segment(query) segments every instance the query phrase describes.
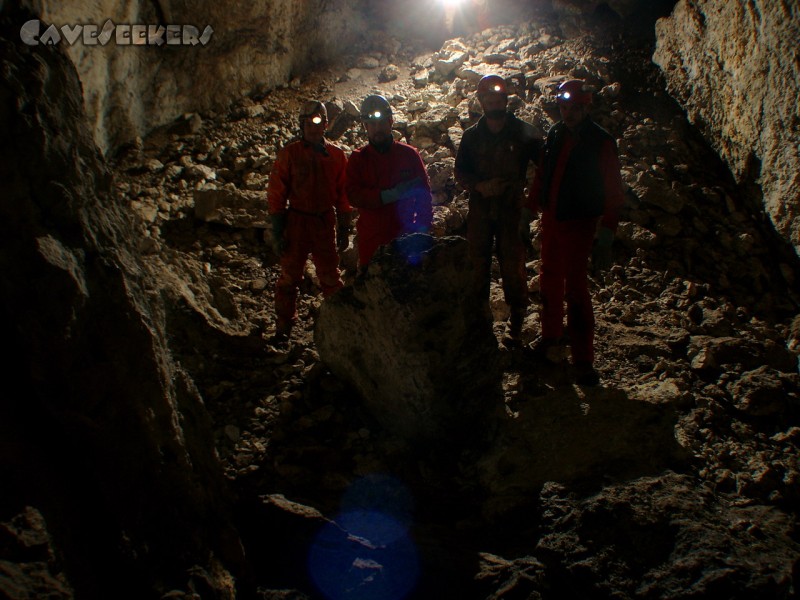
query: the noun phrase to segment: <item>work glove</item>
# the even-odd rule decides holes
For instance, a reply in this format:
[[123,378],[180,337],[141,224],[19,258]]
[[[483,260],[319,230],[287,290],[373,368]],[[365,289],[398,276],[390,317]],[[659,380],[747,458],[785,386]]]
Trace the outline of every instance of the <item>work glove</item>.
[[521,215],[519,223],[519,234],[521,239],[526,247],[529,248],[532,246],[532,239],[531,235],[530,224],[533,219],[533,213],[530,208],[524,206],[521,210]]
[[336,233],[337,241],[337,250],[340,252],[344,251],[349,245],[349,235],[351,230],[352,214],[351,212],[337,212],[337,229]]
[[601,227],[598,232],[592,252],[592,264],[595,271],[605,271],[611,268],[612,262],[612,245],[614,237],[613,231],[606,227]]
[[283,213],[270,214],[271,226],[271,239],[273,251],[279,258],[286,249],[287,243],[285,236],[285,232],[287,221],[287,215]]
[[482,181],[475,185],[475,190],[481,194],[482,196],[487,198],[499,196],[506,192],[510,183],[507,179],[499,178],[494,178]]
[[380,195],[382,204],[385,205],[397,202],[398,201],[409,195],[409,193],[421,183],[420,177],[417,177],[412,180],[401,182],[393,187],[381,191]]

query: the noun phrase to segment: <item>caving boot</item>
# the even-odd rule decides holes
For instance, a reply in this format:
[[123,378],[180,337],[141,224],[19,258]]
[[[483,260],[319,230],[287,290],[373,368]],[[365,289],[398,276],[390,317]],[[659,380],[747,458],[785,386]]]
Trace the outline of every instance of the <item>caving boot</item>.
[[292,328],[292,324],[281,320],[280,319],[276,325],[275,332],[270,341],[271,344],[277,348],[287,348],[289,345]]
[[553,364],[563,363],[567,358],[568,354],[568,350],[564,341],[562,338],[546,338],[542,337],[531,347],[531,352],[534,358],[539,361],[546,361]]
[[503,345],[508,349],[519,348],[521,345],[521,336],[525,313],[524,309],[512,308],[509,323],[508,331],[502,341]]
[[600,376],[591,363],[587,361],[580,361],[575,364],[575,381],[578,385],[589,386],[597,386],[600,382]]

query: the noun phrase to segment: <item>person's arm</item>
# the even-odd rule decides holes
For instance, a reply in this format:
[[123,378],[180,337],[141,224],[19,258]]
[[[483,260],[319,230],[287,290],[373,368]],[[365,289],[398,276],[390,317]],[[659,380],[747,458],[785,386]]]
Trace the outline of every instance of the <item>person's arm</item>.
[[592,261],[593,269],[597,272],[605,271],[612,267],[613,261],[612,247],[615,233],[619,220],[619,214],[624,200],[619,161],[615,143],[611,140],[606,140],[601,147],[599,161],[603,179],[604,193],[604,213],[601,218],[592,252]]
[[525,205],[531,212],[534,215],[538,214],[541,210],[541,205],[542,179],[544,170],[543,165],[543,152],[540,152],[537,163],[537,167],[535,171],[533,180],[530,186],[526,204]]
[[288,148],[284,147],[279,151],[278,156],[271,170],[268,185],[268,212],[271,224],[270,234],[273,251],[278,256],[282,255],[287,245],[285,234],[288,217],[288,199],[290,180],[290,161]]
[[268,212],[270,215],[277,214],[285,214],[287,211],[287,203],[290,183],[289,152],[286,146],[279,151],[275,162],[272,167],[268,183]]
[[526,148],[529,162],[538,167],[541,162],[543,151],[543,145],[542,140],[534,136],[527,141]]
[[470,133],[465,132],[459,145],[455,162],[454,175],[457,182],[470,193],[475,193],[475,187],[480,181],[474,163],[474,159],[470,150],[472,142],[472,137]]
[[621,176],[621,168],[617,152],[616,145],[613,141],[607,140],[601,147],[600,158],[599,162],[603,178],[605,206],[600,225],[612,232],[616,231],[620,216],[620,211],[624,203],[624,194]]
[[416,224],[418,228],[427,231],[431,229],[433,218],[432,201],[432,197],[430,181],[427,171],[419,154],[415,152],[416,156],[416,176],[420,182],[414,195],[415,202]]
[[343,151],[341,154],[337,153],[339,160],[336,172],[336,179],[334,183],[335,191],[335,206],[337,214],[344,214],[352,212],[352,207],[349,202],[346,187],[347,180],[346,175],[348,161]]
[[456,157],[454,172],[455,180],[472,196],[481,196],[485,198],[499,196],[508,192],[510,181],[499,177],[484,179],[478,171],[475,158],[473,153],[474,143],[473,138],[475,137],[469,129],[462,138]]

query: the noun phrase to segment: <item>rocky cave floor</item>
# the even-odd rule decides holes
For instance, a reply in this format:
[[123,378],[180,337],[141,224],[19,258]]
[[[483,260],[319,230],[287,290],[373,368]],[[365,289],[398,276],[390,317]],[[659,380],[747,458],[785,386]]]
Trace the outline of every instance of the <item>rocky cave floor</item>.
[[[348,66],[334,66],[232,108],[229,114],[189,115],[119,155],[113,165],[120,197],[136,216],[146,261],[172,301],[169,328],[174,358],[192,375],[213,418],[219,455],[237,500],[237,519],[261,597],[317,597],[305,574],[305,551],[327,518],[343,523],[344,504],[364,507],[364,497],[377,498],[405,518],[421,568],[403,574],[413,597],[462,598],[775,598],[794,597],[800,545],[797,522],[800,493],[800,384],[798,376],[797,260],[768,227],[754,190],[737,184],[670,98],[650,57],[653,47],[609,35],[564,36],[554,24],[534,23],[497,28],[448,42],[438,52],[378,34]],[[462,235],[467,201],[452,179],[453,157],[476,84],[469,71],[503,73],[519,81],[516,112],[545,131],[553,116],[552,77],[569,73],[599,83],[595,117],[618,138],[627,196],[611,271],[591,277],[597,318],[598,388],[574,386],[568,362],[537,361],[527,348],[502,352],[504,413],[485,443],[415,448],[381,430],[360,405],[352,389],[325,370],[313,343],[314,317],[322,300],[310,265],[299,303],[299,320],[289,349],[274,348],[269,341],[274,328],[273,291],[279,267],[265,239],[264,188],[277,149],[295,134],[298,103],[309,96],[332,101],[341,108],[336,141],[349,150],[366,142],[357,122],[345,116],[373,89],[393,97],[398,131],[422,150],[436,193],[436,235]],[[376,598],[376,588],[393,585],[391,560],[371,557],[348,565],[359,585],[332,597]],[[195,210],[196,194],[215,187],[256,201],[227,219],[200,218]],[[526,343],[534,342],[538,329],[537,248],[535,243],[527,264],[532,294],[525,330]],[[491,290],[496,335],[502,337],[507,314],[496,276]],[[443,66],[464,44],[470,57],[456,72]],[[352,282],[355,254],[352,241],[343,258],[346,282]],[[362,539],[361,554],[378,552]]]

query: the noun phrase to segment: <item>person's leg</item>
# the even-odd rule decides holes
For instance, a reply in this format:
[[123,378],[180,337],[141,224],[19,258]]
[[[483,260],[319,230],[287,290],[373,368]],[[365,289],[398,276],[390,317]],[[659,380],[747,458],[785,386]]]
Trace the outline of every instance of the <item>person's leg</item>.
[[287,222],[286,233],[287,245],[280,259],[281,273],[276,285],[275,296],[275,304],[277,320],[276,335],[287,338],[296,319],[296,304],[299,286],[302,280],[305,263],[309,252],[309,244],[303,216],[290,212]]
[[595,220],[570,221],[569,244],[565,249],[566,271],[566,296],[568,333],[570,338],[572,358],[575,365],[592,365],[594,358],[594,351],[593,347],[595,322],[592,304],[588,286],[588,266],[596,225]]
[[555,341],[563,335],[564,300],[565,294],[565,269],[563,244],[561,238],[561,225],[550,213],[545,213],[542,218],[540,281],[540,292],[542,300],[542,307],[540,315],[542,330],[542,338],[546,343]]
[[333,211],[329,211],[324,217],[317,219],[313,225],[311,249],[312,257],[323,293],[326,297],[334,293],[343,287],[339,266],[339,256],[336,248],[335,225],[335,216]]
[[489,297],[491,270],[492,248],[494,236],[494,228],[484,201],[478,202],[474,201],[470,203],[467,219],[467,232],[466,236],[469,243],[469,252],[474,271],[473,288],[479,299],[488,301]]
[[497,238],[497,251],[501,274],[504,297],[511,310],[509,337],[513,340],[519,340],[528,302],[528,295],[527,274],[525,270],[525,248],[519,234],[520,210],[514,210],[503,213],[498,221]]

